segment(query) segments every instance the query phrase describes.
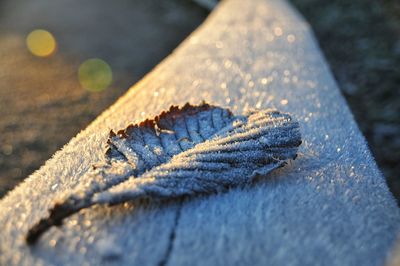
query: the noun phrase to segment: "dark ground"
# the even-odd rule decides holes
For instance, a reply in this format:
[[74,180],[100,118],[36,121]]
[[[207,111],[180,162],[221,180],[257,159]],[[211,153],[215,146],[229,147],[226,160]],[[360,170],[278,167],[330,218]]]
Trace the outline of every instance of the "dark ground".
[[[104,110],[172,50],[207,16],[207,12],[195,5],[184,0],[165,1],[159,0],[144,1],[136,0],[106,1],[48,0],[21,1],[2,0],[0,6],[0,111],[0,196],[43,164],[54,152],[60,148]],[[398,200],[400,199],[400,30],[400,3],[396,0],[376,1],[368,0],[291,0],[311,24],[326,56],[361,129],[366,137],[378,163],[387,178],[390,188]],[[101,93],[89,93],[81,88],[76,77],[77,68],[82,61],[91,57],[100,57],[111,65],[114,75],[114,81],[111,87]],[[51,58],[35,58],[25,49],[24,38],[34,28],[46,28],[54,34],[59,44],[57,53]]]

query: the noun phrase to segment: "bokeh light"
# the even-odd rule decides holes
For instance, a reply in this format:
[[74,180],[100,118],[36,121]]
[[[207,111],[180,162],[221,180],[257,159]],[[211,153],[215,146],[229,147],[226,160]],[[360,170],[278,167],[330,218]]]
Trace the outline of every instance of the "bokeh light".
[[110,66],[104,61],[100,59],[96,58],[92,58],[87,60],[81,64],[78,71],[78,75],[79,81],[82,87],[90,91],[94,92],[98,92],[103,90],[107,88],[112,82],[112,71]]
[[51,55],[55,52],[57,44],[55,39],[53,35],[49,32],[45,30],[41,29],[37,29],[28,34],[28,35],[26,39],[26,44],[29,51],[34,55],[40,57],[46,57]]

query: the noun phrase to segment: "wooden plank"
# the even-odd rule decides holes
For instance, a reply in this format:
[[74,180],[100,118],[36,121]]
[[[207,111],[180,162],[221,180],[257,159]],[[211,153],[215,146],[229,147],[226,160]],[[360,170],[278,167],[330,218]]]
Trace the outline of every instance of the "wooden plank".
[[[206,22],[169,57],[60,151],[41,168],[0,202],[0,224],[3,230],[0,239],[0,265],[20,264],[95,265],[107,263],[138,265],[223,265],[264,264],[299,265],[310,264],[351,265],[357,264],[370,265],[382,264],[399,228],[400,214],[396,204],[374,162],[346,104],[335,83],[307,24],[284,0],[255,0],[251,1],[227,0],[222,3]],[[34,248],[27,247],[23,238],[28,228],[46,213],[53,200],[79,183],[91,165],[101,160],[108,131],[126,126],[129,122],[155,115],[172,104],[197,103],[202,100],[230,107],[236,114],[253,107],[273,107],[292,113],[301,123],[304,141],[299,158],[283,169],[247,188],[231,190],[227,193],[178,202],[137,204],[132,203],[111,207],[97,206],[74,215],[60,228],[48,231]]]
[[[185,202],[180,213],[169,261],[173,265],[382,265],[398,228],[399,212],[387,187],[372,158],[347,106],[338,89],[307,25],[285,1],[229,1],[222,8],[226,16],[220,14],[209,21],[213,26],[202,30],[195,35],[197,41],[188,48],[192,62],[211,60],[211,65],[196,66],[194,79],[209,82],[208,86],[226,83],[227,90],[226,100],[240,111],[248,106],[275,107],[290,112],[302,122],[302,133],[305,141],[299,158],[288,167],[250,188]],[[208,92],[216,101],[224,97],[221,92]],[[204,51],[203,56],[195,51]]]

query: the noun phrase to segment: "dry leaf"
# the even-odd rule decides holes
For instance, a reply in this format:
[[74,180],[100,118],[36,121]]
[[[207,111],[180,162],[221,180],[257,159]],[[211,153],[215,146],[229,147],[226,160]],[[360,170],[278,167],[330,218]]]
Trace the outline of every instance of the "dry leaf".
[[49,228],[54,225],[61,225],[63,219],[82,209],[97,204],[116,204],[142,198],[175,198],[187,195],[207,194],[223,191],[230,187],[234,187],[250,183],[256,175],[264,175],[279,167],[283,166],[287,160],[296,158],[298,146],[302,143],[298,124],[288,115],[275,110],[254,110],[242,116],[234,116],[229,110],[204,103],[198,106],[187,104],[181,108],[173,106],[167,111],[154,118],[126,128],[115,133],[111,130],[105,162],[88,173],[92,177],[84,179],[89,182],[80,184],[74,191],[70,192],[51,209],[49,217],[43,219],[29,231],[26,239],[29,244],[33,243]]

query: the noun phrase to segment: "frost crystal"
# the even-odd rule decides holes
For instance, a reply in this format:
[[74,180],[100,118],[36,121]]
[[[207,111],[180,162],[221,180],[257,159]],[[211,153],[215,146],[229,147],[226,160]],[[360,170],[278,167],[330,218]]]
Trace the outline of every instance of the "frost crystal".
[[275,110],[253,110],[241,116],[234,116],[229,110],[204,103],[197,106],[187,104],[181,108],[174,106],[153,119],[148,119],[136,125],[129,125],[126,129],[110,133],[105,161],[86,174],[90,175],[89,181],[81,184],[72,192],[62,198],[50,211],[49,217],[43,219],[27,232],[27,243],[32,244],[51,226],[61,224],[63,219],[82,209],[87,208],[95,204],[116,204],[143,198],[171,198],[214,193],[251,182],[256,175],[264,175],[285,164],[287,160],[296,158],[298,146],[302,143],[298,124],[288,115]]

